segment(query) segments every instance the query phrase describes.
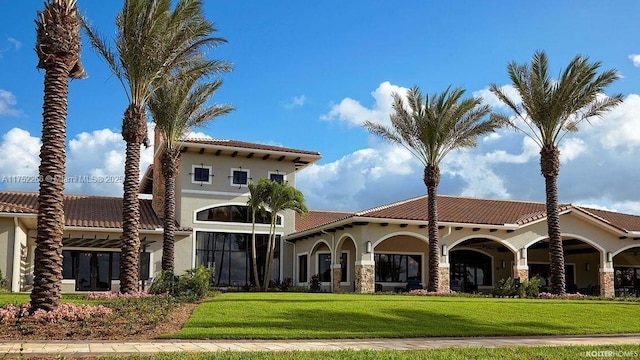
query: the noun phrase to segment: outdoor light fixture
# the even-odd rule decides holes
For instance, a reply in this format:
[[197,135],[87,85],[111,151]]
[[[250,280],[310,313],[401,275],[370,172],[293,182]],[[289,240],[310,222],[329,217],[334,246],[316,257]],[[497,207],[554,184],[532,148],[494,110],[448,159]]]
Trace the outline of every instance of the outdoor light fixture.
[[608,262],[612,262],[613,260],[613,256],[611,252],[608,252],[607,255],[607,260]]
[[367,253],[371,253],[372,251],[372,245],[371,241],[367,241],[366,244],[366,251]]
[[521,258],[525,258],[526,256],[526,250],[525,248],[521,248],[520,251],[520,256]]
[[447,251],[447,245],[442,245],[442,247],[441,252],[442,256],[447,256],[448,252]]

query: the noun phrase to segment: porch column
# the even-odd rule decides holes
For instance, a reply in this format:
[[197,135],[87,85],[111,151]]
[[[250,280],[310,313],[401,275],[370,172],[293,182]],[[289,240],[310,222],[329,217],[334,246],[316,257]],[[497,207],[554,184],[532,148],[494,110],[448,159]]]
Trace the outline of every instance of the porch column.
[[529,279],[529,272],[528,267],[526,264],[525,266],[519,265],[515,265],[513,269],[514,278],[519,278],[521,282],[525,281]]
[[607,297],[615,297],[614,278],[614,270],[611,268],[601,268],[599,274],[600,296]]
[[369,260],[363,260],[355,262],[355,293],[375,293],[375,261]]
[[332,274],[332,292],[337,293],[342,291],[340,284],[341,283],[342,273],[342,265],[340,264],[331,264]]
[[450,267],[449,263],[440,263],[439,266],[439,281],[438,292],[441,293],[446,293],[450,292]]

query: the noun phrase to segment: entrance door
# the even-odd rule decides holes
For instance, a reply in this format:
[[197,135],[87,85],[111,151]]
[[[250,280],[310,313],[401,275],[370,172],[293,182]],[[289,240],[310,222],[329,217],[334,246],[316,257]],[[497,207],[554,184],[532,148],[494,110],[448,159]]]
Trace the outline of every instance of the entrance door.
[[111,263],[111,253],[107,252],[80,252],[78,255],[78,268],[76,280],[76,291],[108,291],[111,287],[110,267]]

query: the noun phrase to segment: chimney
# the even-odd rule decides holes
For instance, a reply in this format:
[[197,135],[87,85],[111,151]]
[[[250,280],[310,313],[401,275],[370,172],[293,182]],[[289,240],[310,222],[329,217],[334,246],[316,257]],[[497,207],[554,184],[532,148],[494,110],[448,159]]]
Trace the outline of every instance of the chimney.
[[161,154],[160,150],[163,142],[163,136],[157,128],[154,131],[154,151],[153,174],[152,197],[152,207],[157,216],[163,217],[164,213],[165,185],[164,178],[162,171]]

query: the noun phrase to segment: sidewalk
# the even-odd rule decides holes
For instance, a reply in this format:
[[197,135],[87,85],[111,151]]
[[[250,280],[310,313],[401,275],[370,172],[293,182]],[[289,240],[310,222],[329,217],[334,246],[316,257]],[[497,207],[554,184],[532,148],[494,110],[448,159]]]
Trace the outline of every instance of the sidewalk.
[[554,346],[577,345],[605,345],[640,344],[640,334],[609,335],[508,337],[470,337],[380,339],[313,340],[165,340],[143,341],[46,341],[0,342],[0,356],[14,356],[20,354],[26,357],[41,356],[98,356],[108,354],[149,354],[163,352],[267,351],[320,350],[362,349],[385,350],[420,350],[450,347],[485,347],[489,348],[513,346]]

